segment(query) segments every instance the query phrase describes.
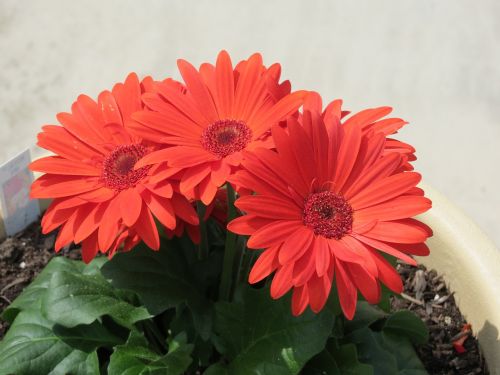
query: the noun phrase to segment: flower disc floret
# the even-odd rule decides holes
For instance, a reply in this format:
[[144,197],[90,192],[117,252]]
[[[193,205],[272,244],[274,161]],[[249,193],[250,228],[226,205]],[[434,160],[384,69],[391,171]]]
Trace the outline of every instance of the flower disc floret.
[[303,221],[306,226],[311,228],[316,235],[320,235],[327,238],[334,238],[338,240],[351,231],[353,220],[353,212],[352,208],[346,200],[341,196],[329,191],[322,191],[324,192],[313,193],[306,199],[303,212]]
[[203,132],[201,138],[201,144],[206,150],[222,158],[223,158],[235,152],[243,150],[252,139],[252,131],[243,121],[233,120],[219,120],[209,125]]
[[151,166],[146,166],[135,170],[134,166],[138,160],[139,160],[148,153],[146,147],[140,144],[118,145],[104,160],[102,170],[102,177],[106,186],[109,188],[116,190],[124,190],[134,186],[145,177]]

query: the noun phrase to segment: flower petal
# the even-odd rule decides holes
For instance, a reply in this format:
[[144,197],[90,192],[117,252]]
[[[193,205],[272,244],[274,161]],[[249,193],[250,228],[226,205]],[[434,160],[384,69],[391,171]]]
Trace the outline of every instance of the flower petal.
[[301,220],[302,214],[301,210],[297,207],[295,203],[281,197],[275,197],[277,196],[270,197],[259,195],[257,196],[245,196],[241,197],[235,202],[235,206],[241,210],[253,215],[284,220],[284,219],[295,220]]
[[96,176],[101,176],[101,170],[92,165],[87,164],[81,161],[76,161],[54,156],[49,156],[36,160],[29,165],[30,170],[53,174],[64,175]]
[[248,280],[250,284],[254,284],[264,279],[277,269],[280,265],[278,261],[278,251],[281,246],[274,246],[265,250],[258,258],[251,270]]
[[282,243],[286,240],[286,238],[303,225],[301,221],[277,220],[261,228],[251,235],[248,241],[247,245],[249,248],[258,249],[265,248]]
[[227,229],[232,232],[237,234],[244,235],[251,235],[259,229],[268,224],[272,222],[272,219],[268,219],[257,216],[251,215],[243,215],[233,220],[227,225]]
[[176,219],[173,207],[169,199],[164,198],[159,196],[152,193],[147,190],[143,190],[141,193],[142,198],[153,214],[163,225],[170,229],[174,229],[176,226]]
[[281,247],[279,254],[279,261],[281,265],[298,260],[309,248],[313,239],[313,234],[311,230],[303,226],[300,226],[286,238],[284,242]]
[[357,302],[357,291],[354,285],[350,279],[346,271],[342,262],[336,259],[336,266],[335,271],[336,279],[336,283],[341,307],[344,314],[348,320],[352,320],[354,316],[355,311]]
[[377,181],[367,187],[362,191],[352,197],[349,201],[351,205],[355,210],[359,210],[368,207],[384,202],[401,195],[417,185],[421,178],[420,174],[413,172],[406,172],[404,173],[399,173]]
[[119,204],[121,215],[123,219],[124,224],[130,227],[133,226],[138,219],[142,208],[142,199],[138,192],[133,188],[129,188],[121,192],[117,198],[119,200]]
[[133,228],[141,238],[145,242],[147,246],[154,250],[158,250],[160,245],[159,240],[159,236],[154,219],[151,213],[145,204],[143,204],[141,212],[139,218],[136,222]]

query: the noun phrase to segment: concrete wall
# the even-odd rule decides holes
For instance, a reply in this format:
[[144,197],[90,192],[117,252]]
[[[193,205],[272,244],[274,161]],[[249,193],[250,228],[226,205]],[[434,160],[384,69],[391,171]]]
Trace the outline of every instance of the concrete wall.
[[393,105],[396,114],[412,122],[400,135],[401,139],[416,146],[419,158],[416,166],[424,175],[425,181],[442,192],[476,221],[500,246],[500,172],[500,13],[500,2],[496,0],[457,0],[271,1],[188,0],[168,1],[90,0],[82,1],[46,0],[0,0],[0,163],[35,141],[35,135],[41,125],[54,122],[56,112],[67,111],[79,92],[94,96],[100,91],[123,79],[130,70],[160,78],[176,74],[175,59],[181,56],[195,63],[214,60],[218,51],[225,47],[236,60],[261,50],[267,63],[281,61],[285,76],[293,81],[294,88],[316,89],[327,99],[344,98],[346,106],[354,110],[381,105]]

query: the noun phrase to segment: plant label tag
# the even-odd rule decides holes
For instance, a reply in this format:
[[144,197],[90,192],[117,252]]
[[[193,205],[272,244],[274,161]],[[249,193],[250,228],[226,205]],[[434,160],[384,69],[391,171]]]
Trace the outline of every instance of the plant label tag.
[[22,230],[39,217],[40,211],[38,200],[29,197],[31,183],[33,182],[33,173],[27,168],[31,160],[29,149],[26,149],[15,157],[4,164],[0,166],[0,206],[6,235],[11,236]]

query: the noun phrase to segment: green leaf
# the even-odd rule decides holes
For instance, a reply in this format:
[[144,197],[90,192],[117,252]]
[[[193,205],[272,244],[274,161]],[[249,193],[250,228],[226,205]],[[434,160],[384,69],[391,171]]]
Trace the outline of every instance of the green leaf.
[[174,249],[163,249],[157,252],[151,250],[143,246],[137,246],[133,251],[124,253],[118,254],[102,268],[102,274],[116,287],[133,291],[138,295],[152,315],[156,315],[170,308],[174,307],[181,302],[199,295],[193,281],[188,278],[189,272],[181,255]]
[[395,357],[400,375],[406,374],[407,375],[426,375],[427,373],[414,348],[410,340],[402,336],[392,334],[390,333],[382,332],[374,334],[378,343]]
[[104,315],[109,315],[118,323],[130,329],[135,322],[151,317],[145,307],[137,307],[126,301],[126,294],[114,288],[100,275],[88,275],[71,273],[66,271],[58,271],[53,274],[47,291],[42,302],[42,310],[48,319],[66,327],[72,327],[82,324],[89,324]]
[[108,375],[151,375],[155,374],[160,375],[179,375],[183,374],[189,366],[192,360],[190,356],[194,345],[187,344],[186,335],[182,333],[169,342],[169,349],[167,354],[163,356],[151,351],[147,346],[147,342],[144,337],[136,331],[132,331],[129,339],[126,344],[116,347],[114,352],[111,356],[108,371]]
[[335,342],[331,342],[327,348],[329,352],[334,358],[339,367],[341,375],[372,375],[374,374],[372,366],[362,363],[358,359],[358,355],[356,347],[354,344],[346,344],[341,346],[337,346]]
[[365,301],[358,301],[356,311],[353,320],[349,321],[346,320],[344,325],[346,334],[357,330],[361,328],[367,327],[379,320],[385,317],[386,315],[381,309],[376,306],[371,305]]
[[360,361],[373,366],[375,375],[385,375],[410,373],[421,374],[426,374],[425,370],[412,345],[409,339],[404,336],[383,332],[377,332],[373,331],[368,328],[362,328],[349,335],[348,339],[355,344],[358,350]]
[[204,290],[197,285],[195,278],[191,273],[192,268],[186,261],[182,252],[187,251],[196,252],[194,248],[183,250],[180,246],[174,247],[178,242],[169,241],[168,246],[157,252],[151,250],[144,246],[139,246],[130,252],[118,254],[102,268],[102,274],[111,281],[112,285],[118,288],[125,289],[135,292],[151,314],[156,315],[185,301],[192,311],[195,324],[199,332],[206,340],[210,337],[211,329],[211,319],[212,315],[211,304],[204,296]]
[[228,371],[227,367],[219,363],[212,365],[203,372],[203,375],[229,375],[229,371]]
[[258,290],[246,286],[237,302],[221,302],[216,305],[216,312],[215,329],[221,340],[217,345],[229,361],[228,372],[236,374],[283,375],[298,374],[306,362],[322,350],[332,329],[335,317],[326,310],[317,315],[308,310],[298,318],[291,315],[290,308],[290,297],[274,300],[270,299],[268,287]]
[[32,308],[40,308],[41,304],[41,299],[48,287],[53,273],[63,270],[74,273],[94,274],[98,272],[100,265],[108,259],[104,257],[97,258],[87,266],[81,261],[72,260],[61,256],[52,259],[30,285],[27,286],[23,291],[2,313],[2,318],[11,324],[20,311]]
[[393,292],[388,288],[385,285],[381,284],[381,297],[379,303],[376,305],[384,311],[384,312],[389,313],[391,312],[391,296],[397,296],[397,294]]
[[373,366],[375,375],[387,375],[398,374],[398,369],[397,362],[394,356],[380,345],[375,336],[376,334],[368,328],[364,327],[352,333],[347,337],[350,342],[355,344],[358,351],[358,356],[360,361]]
[[211,340],[204,340],[201,336],[197,334],[194,324],[193,316],[190,310],[184,305],[180,305],[175,312],[175,316],[167,324],[169,331],[174,336],[180,333],[185,332],[192,340],[194,345],[194,349],[192,353],[192,356],[195,363],[205,367],[213,363],[211,359],[214,349],[213,344]]
[[0,374],[11,374],[22,375],[41,374],[60,375],[69,374],[76,375],[99,374],[99,366],[96,349],[102,346],[113,346],[122,342],[119,338],[109,333],[103,326],[96,322],[88,326],[79,326],[71,329],[60,327],[54,327],[54,323],[41,316],[40,311],[32,309],[20,312],[4,338],[0,343]]
[[86,353],[81,351],[74,350],[55,367],[48,375],[68,375],[66,374],[76,375],[99,374],[99,363],[98,356],[96,350],[90,353]]
[[402,335],[410,339],[415,344],[423,344],[427,342],[429,337],[429,334],[426,326],[422,320],[412,312],[405,310],[401,310],[390,315],[385,322],[383,328],[384,332],[393,333],[396,335]]
[[335,359],[333,355],[326,349],[325,349],[311,360],[307,364],[303,371],[302,370],[302,375],[342,375]]

